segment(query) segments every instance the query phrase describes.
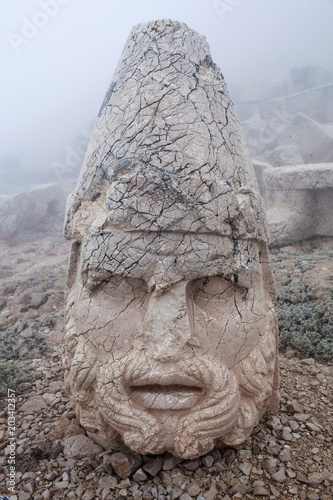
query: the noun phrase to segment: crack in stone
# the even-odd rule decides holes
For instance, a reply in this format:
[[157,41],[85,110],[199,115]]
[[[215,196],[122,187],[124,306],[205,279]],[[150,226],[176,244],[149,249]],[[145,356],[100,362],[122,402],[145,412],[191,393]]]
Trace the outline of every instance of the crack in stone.
[[71,289],[68,297],[64,343],[66,382],[83,426],[96,427],[94,439],[107,449],[122,442],[142,454],[168,452],[184,458],[192,458],[208,452],[216,445],[238,445],[249,435],[263,413],[275,408],[277,399],[276,326],[273,284],[267,252],[267,238],[262,203],[241,129],[221,73],[212,61],[204,38],[177,21],[163,20],[141,24],[133,28],[96,121],[76,191],[69,198],[64,234],[74,241],[68,283]]

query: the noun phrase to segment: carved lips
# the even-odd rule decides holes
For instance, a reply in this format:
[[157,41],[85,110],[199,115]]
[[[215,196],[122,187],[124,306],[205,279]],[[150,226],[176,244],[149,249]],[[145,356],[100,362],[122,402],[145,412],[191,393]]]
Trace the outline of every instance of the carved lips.
[[181,374],[152,374],[147,377],[130,381],[126,388],[129,395],[140,407],[150,410],[172,410],[176,411],[190,409],[198,404],[203,398],[205,394],[205,388],[196,378]]

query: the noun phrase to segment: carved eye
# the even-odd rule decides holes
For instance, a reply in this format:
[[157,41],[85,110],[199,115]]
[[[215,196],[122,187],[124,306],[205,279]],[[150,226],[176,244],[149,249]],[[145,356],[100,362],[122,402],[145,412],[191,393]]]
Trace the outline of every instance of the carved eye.
[[141,279],[129,277],[117,276],[111,276],[109,279],[102,282],[97,286],[95,288],[93,293],[102,293],[104,297],[107,296],[118,301],[123,301],[124,304],[137,299],[142,300],[145,298],[148,292],[148,287],[145,281]]
[[243,300],[246,300],[248,290],[245,288],[236,284],[238,280],[228,280],[223,277],[219,276],[212,276],[199,279],[194,281],[192,285],[192,292],[195,299],[218,300],[227,300],[234,297],[240,294]]

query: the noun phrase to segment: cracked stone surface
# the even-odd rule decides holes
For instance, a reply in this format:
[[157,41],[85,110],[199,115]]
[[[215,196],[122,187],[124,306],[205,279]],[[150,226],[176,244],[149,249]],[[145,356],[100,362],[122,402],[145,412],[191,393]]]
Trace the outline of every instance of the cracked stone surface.
[[333,163],[320,163],[318,164],[298,165],[276,168],[268,167],[263,169],[261,180],[262,194],[266,205],[271,247],[291,244],[295,242],[313,238],[333,235],[332,215],[333,211]]
[[68,278],[69,288],[64,340],[64,363],[66,384],[80,422],[94,440],[107,449],[120,449],[123,442],[132,450],[143,454],[169,452],[178,457],[191,459],[207,453],[216,446],[242,444],[265,411],[276,411],[278,386],[277,353],[277,326],[274,305],[274,289],[267,249],[267,239],[262,204],[247,147],[221,72],[212,61],[206,40],[184,24],[169,19],[137,25],[132,29],[94,128],[76,190],[68,199],[65,236],[73,241]]

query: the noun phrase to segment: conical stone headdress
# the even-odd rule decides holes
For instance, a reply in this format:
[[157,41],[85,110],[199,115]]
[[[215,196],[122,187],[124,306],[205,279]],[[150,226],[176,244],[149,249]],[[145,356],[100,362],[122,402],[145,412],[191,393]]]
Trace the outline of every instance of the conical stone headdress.
[[258,193],[252,164],[238,119],[231,101],[221,72],[212,61],[206,39],[182,23],[166,19],[137,25],[132,29],[95,124],[76,190],[69,199],[65,234],[67,238],[81,240],[89,234],[128,232],[132,231],[155,232],[210,233],[235,239],[267,241],[261,199]]

